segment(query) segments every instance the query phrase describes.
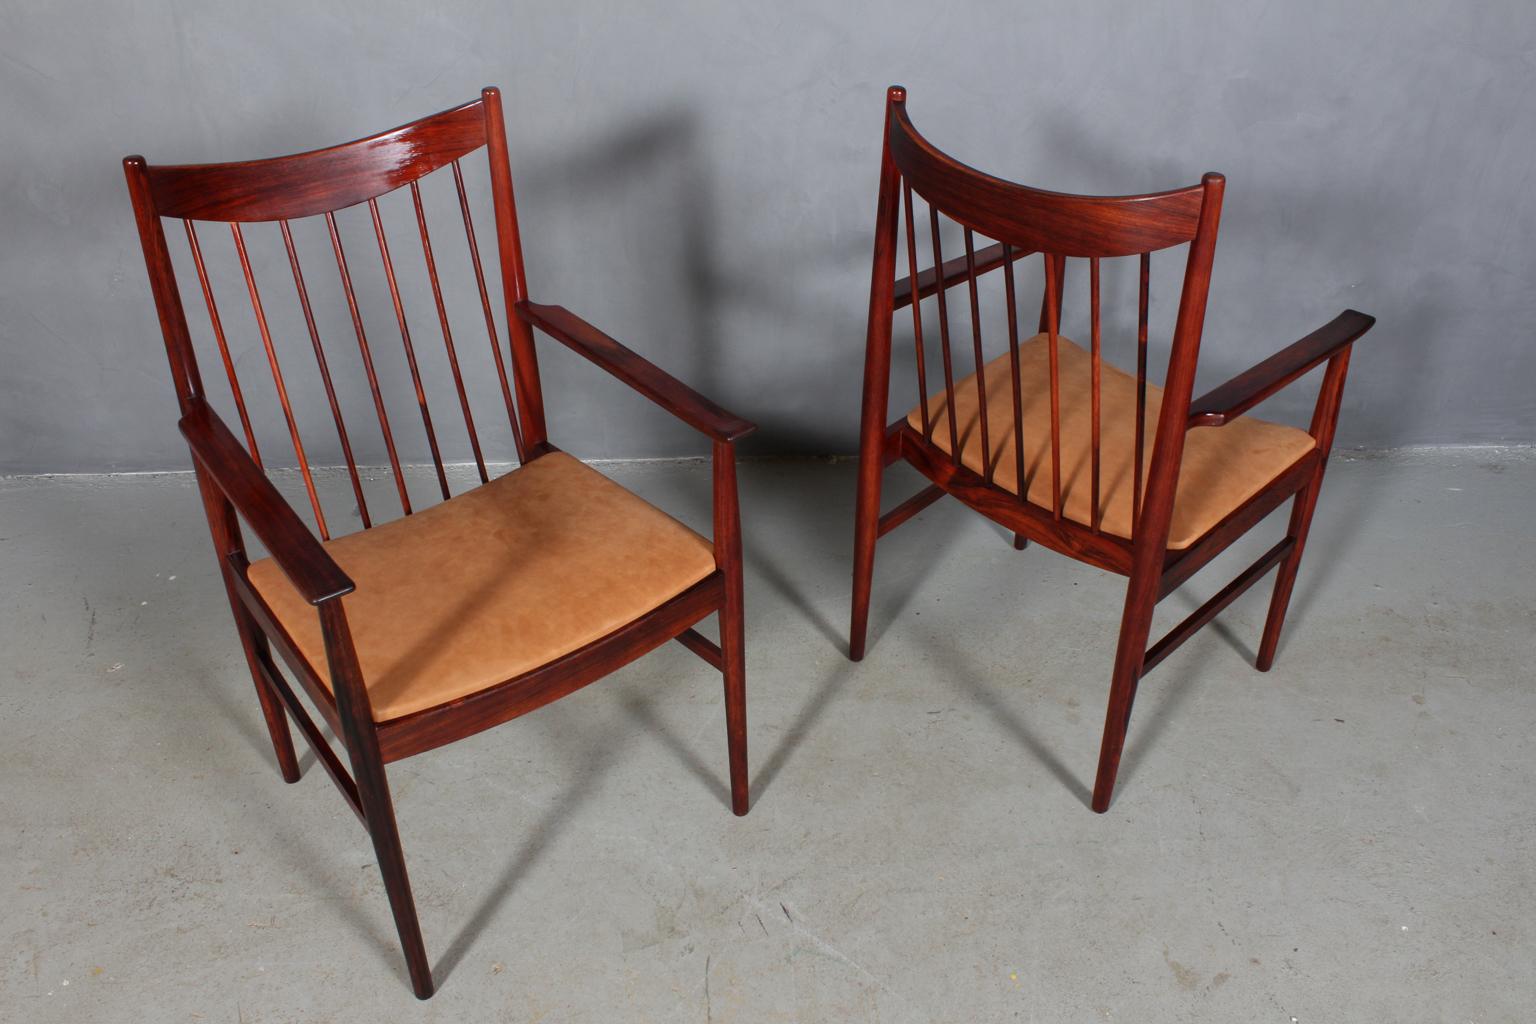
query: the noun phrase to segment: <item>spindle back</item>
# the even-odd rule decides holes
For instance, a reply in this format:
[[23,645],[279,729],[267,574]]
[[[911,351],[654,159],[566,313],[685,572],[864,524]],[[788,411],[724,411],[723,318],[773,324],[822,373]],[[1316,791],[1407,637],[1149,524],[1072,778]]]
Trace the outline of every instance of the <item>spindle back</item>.
[[[162,218],[179,219],[210,327],[251,458],[263,465],[250,404],[241,385],[204,250],[215,243],[198,230],[199,221],[227,225],[244,284],[284,422],[322,539],[330,534],[284,374],[296,367],[283,365],[242,226],[276,222],[291,281],[291,296],[302,316],[364,529],[373,525],[353,447],[291,224],[308,217],[322,219],[403,514],[413,510],[371,343],[335,214],[366,204],[414,395],[442,497],[451,496],[445,466],[402,293],[407,261],[388,241],[378,199],[398,189],[408,189],[419,237],[420,266],[430,286],[436,322],[480,481],[489,479],[422,197],[421,179],[444,168],[451,174],[491,355],[519,459],[546,441],[537,363],[530,329],[510,312],[527,294],[499,90],[486,88],[479,99],[372,136],[325,149],[271,159],[199,165],[153,166],[137,155],[123,161],[178,399],[184,415],[207,398]],[[510,363],[503,351],[476,232],[462,161],[481,147],[487,151]]]
[[[932,444],[937,430],[947,435],[949,457],[960,466],[962,443],[956,417],[956,359],[951,347],[948,289],[964,282],[969,305],[984,480],[992,485],[1003,444],[995,448],[989,430],[982,316],[978,294],[977,276],[1002,269],[1007,343],[1011,366],[1012,448],[1019,500],[1027,501],[1024,429],[1026,388],[1050,389],[1051,514],[1060,521],[1063,513],[1061,389],[1058,349],[1067,259],[1088,263],[1091,385],[1090,531],[1101,533],[1101,405],[1102,345],[1101,260],[1135,257],[1139,265],[1136,365],[1137,392],[1132,507],[1133,541],[1146,531],[1158,545],[1166,539],[1197,361],[1224,182],[1222,175],[1206,174],[1199,185],[1155,194],[1107,197],[1064,194],[1030,188],[975,170],[939,150],[918,132],[907,115],[905,89],[894,87],[889,91],[878,217],[870,344],[890,346],[890,315],[910,304],[922,435]],[[1144,485],[1151,254],[1186,243],[1189,247],[1156,430]],[[1019,316],[1014,263],[1031,254],[1042,257],[1044,283],[1038,332],[1048,336],[1049,368],[1046,381],[1026,380],[1021,370]],[[929,372],[932,346],[926,345],[923,299],[934,299],[944,394],[943,413],[930,416]],[[964,254],[945,260],[941,238],[944,218],[962,228]],[[914,214],[914,195],[927,203],[927,246],[919,245],[921,220]],[[899,235],[904,235],[907,277],[894,285]],[[919,269],[919,248],[931,249],[932,267]]]

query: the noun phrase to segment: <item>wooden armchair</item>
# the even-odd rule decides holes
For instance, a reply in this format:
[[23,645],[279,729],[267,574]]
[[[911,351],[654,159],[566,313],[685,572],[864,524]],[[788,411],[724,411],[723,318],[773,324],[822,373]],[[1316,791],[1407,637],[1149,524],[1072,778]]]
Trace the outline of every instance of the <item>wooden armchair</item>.
[[[1152,195],[1097,197],[1044,192],[1001,180],[959,163],[930,144],[909,121],[903,88],[888,91],[864,375],[849,656],[863,658],[876,542],[947,493],[1013,532],[1017,548],[1030,541],[1129,578],[1092,806],[1101,813],[1109,806],[1138,680],[1274,566],[1280,569],[1257,659],[1261,672],[1271,666],[1332,443],[1352,345],[1375,321],[1352,310],[1196,400],[1192,395],[1224,185],[1222,175],[1206,174],[1198,186]],[[1259,521],[1294,496],[1287,535],[1150,649],[1146,647],[1155,605]],[[1137,257],[1140,282],[1135,373],[1122,372],[1102,357],[1101,259]],[[1161,388],[1148,383],[1148,321],[1151,253],[1188,244],[1166,377]],[[1261,421],[1242,414],[1315,367],[1327,364],[1309,431]],[[917,406],[887,425],[893,317],[911,307],[918,387]],[[1066,259],[1088,262],[1089,345],[1084,348],[1059,333]],[[1044,293],[1037,335],[1021,339],[1014,265],[1035,253],[1043,255]],[[1007,352],[986,360],[977,277],[1002,270]],[[951,348],[948,291],[961,284],[968,300],[974,372],[963,379]],[[933,483],[881,515],[883,468],[903,458]],[[920,272],[913,195],[927,201],[932,266]],[[963,228],[964,254],[943,258],[940,214]],[[935,326],[942,385],[930,390]],[[899,236],[903,236],[908,276],[895,280]],[[979,247],[977,233],[997,241]]]
[[[385,764],[475,734],[573,692],[674,638],[723,673],[732,807],[739,816],[748,810],[741,551],[734,442],[754,429],[565,309],[528,301],[499,92],[489,87],[473,102],[368,138],[313,152],[259,161],[191,166],[151,166],[135,155],[124,164],[180,412],[234,618],[284,780],[300,777],[287,721],[291,717],[372,838],[417,997],[433,991],[385,774]],[[713,444],[713,541],[707,540],[549,443],[532,329],[551,335],[707,436]],[[364,530],[332,540],[283,374],[295,370],[292,348],[283,366],[241,225],[254,224],[282,244],[308,337],[289,341],[311,348]],[[461,366],[469,352],[456,347],[419,180],[439,169],[450,170],[481,308],[466,315],[484,322],[493,367],[521,465],[497,479],[489,479]],[[376,417],[404,518],[374,525],[343,412],[290,221],[323,218],[354,339],[374,407],[351,415]],[[442,502],[424,510],[413,509],[336,213],[366,203]],[[286,427],[314,517],[314,532],[267,479],[196,223],[227,223]],[[378,199],[398,189],[408,190],[436,321],[480,480],[479,486],[452,497],[397,274],[405,246],[392,256]],[[161,218],[180,219],[245,443],[209,405]],[[504,358],[460,161],[482,147],[487,151],[510,359]],[[298,698],[301,689],[342,743],[349,771]],[[249,563],[242,534],[242,519],[271,555]],[[691,628],[710,613],[720,616],[718,646]],[[297,690],[279,669],[274,650],[298,682]]]

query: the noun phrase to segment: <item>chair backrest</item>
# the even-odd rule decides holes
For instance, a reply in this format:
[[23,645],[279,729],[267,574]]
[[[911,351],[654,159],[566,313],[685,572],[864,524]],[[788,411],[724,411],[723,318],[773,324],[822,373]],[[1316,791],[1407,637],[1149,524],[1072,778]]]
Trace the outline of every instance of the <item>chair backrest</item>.
[[[531,333],[511,309],[527,297],[499,91],[487,87],[479,99],[373,136],[325,149],[271,159],[201,165],[151,166],[140,156],[126,157],[124,165],[181,412],[207,398],[162,219],[179,219],[213,336],[250,455],[262,466],[251,409],[241,384],[210,274],[198,221],[227,224],[271,379],[321,537],[330,535],[290,396],[289,377],[297,367],[283,365],[242,226],[275,221],[286,258],[294,300],[302,316],[364,528],[373,525],[353,448],[291,224],[306,218],[322,218],[378,424],[403,512],[410,515],[412,505],[377,369],[336,213],[366,204],[420,418],[443,498],[450,496],[447,474],[402,297],[403,261],[393,258],[378,200],[385,194],[407,188],[414,211],[422,263],[435,305],[437,325],[480,479],[487,480],[486,465],[450,320],[419,181],[445,168],[452,178],[495,371],[519,459],[546,439],[537,364]],[[482,146],[487,152],[510,362],[504,357],[476,232],[462,161]]]
[[[978,394],[984,479],[990,484],[997,468],[988,428],[981,316],[976,276],[1000,268],[1004,281],[1007,341],[1012,356],[1014,449],[1019,493],[1026,495],[1015,261],[1040,254],[1045,278],[1038,332],[1050,335],[1049,387],[1051,408],[1052,512],[1062,518],[1060,385],[1056,356],[1067,259],[1088,262],[1092,381],[1091,490],[1092,532],[1100,532],[1100,396],[1102,358],[1101,261],[1133,257],[1140,263],[1137,332],[1137,395],[1132,518],[1136,540],[1167,533],[1197,361],[1224,184],[1221,174],[1206,174],[1199,185],[1162,193],[1112,197],[1063,194],[1030,188],[977,171],[940,151],[919,134],[906,113],[906,90],[894,86],[889,92],[878,214],[870,344],[890,344],[890,319],[902,306],[911,305],[922,430],[930,440],[935,430],[948,430],[951,456],[959,464],[961,447],[955,421],[955,360],[951,351],[947,288],[967,284]],[[1167,368],[1160,417],[1143,490],[1151,253],[1185,244],[1189,246]],[[948,422],[930,422],[922,299],[934,296]],[[914,215],[914,195],[925,201],[933,267],[919,272],[918,220]],[[941,218],[963,228],[964,252],[946,261],[941,242]],[[899,234],[904,235],[909,286],[894,289]]]

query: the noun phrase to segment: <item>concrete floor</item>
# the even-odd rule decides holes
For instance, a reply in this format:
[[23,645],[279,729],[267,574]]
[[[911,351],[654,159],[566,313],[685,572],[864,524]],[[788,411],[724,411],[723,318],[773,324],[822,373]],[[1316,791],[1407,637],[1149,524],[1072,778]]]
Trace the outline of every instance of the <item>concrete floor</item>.
[[[727,812],[719,677],[676,644],[535,715],[391,768],[392,782],[439,996],[421,1005],[411,996],[370,846],[312,757],[298,786],[279,781],[215,573],[196,492],[186,475],[0,481],[0,816],[0,1020],[11,1021],[1068,1021],[1528,1021],[1536,1000],[1536,457],[1483,450],[1335,460],[1275,671],[1264,677],[1250,667],[1268,591],[1253,592],[1156,670],[1142,687],[1115,805],[1102,817],[1084,806],[1097,750],[1122,585],[1042,549],[1014,552],[998,530],[952,503],[937,505],[881,544],[870,656],[857,667],[844,658],[852,465],[755,462],[742,472],[748,553],[748,652],[754,811],[742,820]],[[701,464],[628,464],[608,471],[696,524],[707,519],[707,471]],[[1164,603],[1159,627],[1183,616],[1239,567],[1229,558]],[[1251,557],[1280,531],[1274,520],[1246,548]]]

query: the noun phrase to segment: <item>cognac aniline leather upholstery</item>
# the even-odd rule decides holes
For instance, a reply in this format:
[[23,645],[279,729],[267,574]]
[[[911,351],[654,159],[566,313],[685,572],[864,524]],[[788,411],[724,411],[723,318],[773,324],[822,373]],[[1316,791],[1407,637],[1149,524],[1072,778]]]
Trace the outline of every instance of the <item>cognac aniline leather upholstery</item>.
[[[553,661],[642,616],[716,571],[711,542],[569,455],[553,451],[467,493],[408,517],[327,542],[324,546],[356,584],[356,591],[342,598],[376,721],[383,722],[463,697]],[[331,683],[317,614],[269,559],[251,564],[248,577],[327,687]]]
[[[1185,549],[1315,446],[1308,432],[1243,415],[1221,427],[1200,427],[1187,432],[1169,539],[1170,549]],[[1131,538],[1137,378],[1103,362],[1101,372],[1100,510],[1102,531],[1126,539]],[[1063,515],[1081,524],[1091,524],[1091,354],[1058,334]],[[1048,509],[1052,508],[1052,473],[1048,335],[1040,334],[1019,345],[1025,470],[1029,502]],[[1006,353],[984,366],[989,440],[996,460],[994,485],[1019,494],[1015,451],[1011,360]],[[982,474],[983,470],[976,374],[955,383],[955,408],[963,466]],[[946,397],[942,389],[928,399],[934,446],[951,453]],[[1163,390],[1148,384],[1144,460],[1150,464]],[[906,420],[921,432],[921,407],[913,407]]]

